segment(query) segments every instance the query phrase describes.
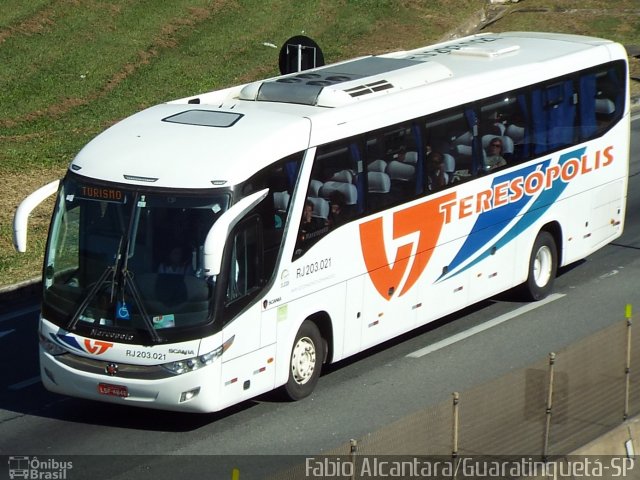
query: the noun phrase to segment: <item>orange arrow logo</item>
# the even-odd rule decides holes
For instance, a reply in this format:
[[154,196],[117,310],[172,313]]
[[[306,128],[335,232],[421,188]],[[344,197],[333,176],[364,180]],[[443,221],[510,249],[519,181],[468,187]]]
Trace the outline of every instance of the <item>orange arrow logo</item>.
[[396,247],[395,257],[391,259],[387,258],[383,230],[383,217],[376,218],[360,225],[360,238],[364,261],[371,279],[376,289],[385,299],[389,300],[400,284],[408,269],[409,273],[398,296],[405,294],[416,282],[428,264],[441,232],[445,218],[444,211],[441,211],[441,205],[453,201],[456,197],[456,193],[451,193],[393,213],[393,240],[399,239],[417,232],[418,236],[414,257],[412,253],[416,240],[411,240]]
[[99,355],[104,353],[113,346],[113,343],[102,341],[85,339],[84,344],[87,351],[92,354]]

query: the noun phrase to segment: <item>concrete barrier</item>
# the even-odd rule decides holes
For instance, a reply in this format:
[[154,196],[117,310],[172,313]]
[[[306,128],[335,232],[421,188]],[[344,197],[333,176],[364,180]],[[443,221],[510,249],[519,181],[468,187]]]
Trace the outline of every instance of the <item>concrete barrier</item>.
[[4,312],[10,308],[15,307],[15,304],[26,300],[31,301],[35,300],[40,301],[41,295],[42,284],[40,276],[17,283],[2,287],[0,287],[0,312]]

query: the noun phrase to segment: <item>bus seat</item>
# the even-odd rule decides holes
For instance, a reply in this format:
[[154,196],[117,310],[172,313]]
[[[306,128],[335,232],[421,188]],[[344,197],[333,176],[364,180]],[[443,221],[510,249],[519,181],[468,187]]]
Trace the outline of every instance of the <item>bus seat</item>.
[[472,154],[472,147],[469,145],[456,145],[455,150],[457,155],[464,156],[469,156],[469,158]]
[[328,181],[323,186],[320,193],[323,198],[329,200],[334,193],[335,192],[339,192],[344,200],[345,205],[355,205],[357,202],[357,187],[351,183],[332,181]]
[[444,155],[443,153],[443,159],[445,168],[445,172],[447,175],[449,180],[449,184],[453,179],[453,175],[455,171],[455,158],[450,154],[445,153]]
[[503,153],[507,155],[509,155],[513,154],[514,150],[514,143],[512,139],[508,136],[504,135],[500,137],[502,139],[503,147]]
[[414,179],[415,175],[415,167],[411,164],[398,161],[394,160],[389,163],[387,167],[386,172],[391,180],[409,181]]
[[472,132],[468,131],[458,136],[454,139],[454,145],[467,145],[467,146],[471,145],[473,139],[473,135]]
[[371,193],[389,193],[391,185],[390,178],[388,174],[382,172],[370,171],[368,174],[368,191]]
[[[455,148],[456,168],[459,170],[467,170],[471,175],[475,175],[476,171],[481,166],[477,165],[474,168],[473,159],[473,150],[472,146],[461,145],[457,145]],[[481,149],[482,161],[486,158],[486,153],[484,149]],[[491,138],[495,138],[497,136],[490,136]]]
[[500,135],[490,134],[486,134],[481,137],[482,143],[482,147],[486,152],[487,150],[490,142],[495,138],[501,138],[501,136]]
[[387,162],[383,160],[379,159],[377,159],[368,164],[368,168],[367,166],[369,172],[385,172],[387,166]]
[[312,216],[326,220],[328,216],[330,208],[329,203],[326,199],[317,197],[307,197],[307,200],[313,204],[313,209]]
[[347,184],[342,187],[341,192],[344,197],[346,205],[356,205],[358,198],[358,193],[356,185],[352,184]]
[[310,182],[308,194],[313,197],[317,197],[319,196],[319,192],[322,186],[323,186],[323,182],[320,181],[313,178]]
[[521,127],[514,124],[511,124],[506,127],[505,134],[511,138],[515,144],[519,144],[523,142],[525,130],[524,127]]
[[409,164],[413,165],[416,165],[418,160],[418,153],[415,151],[407,151],[404,158],[403,162]]
[[287,211],[290,199],[290,194],[286,190],[281,192],[273,192],[274,208],[278,211]]
[[602,114],[609,115],[615,113],[615,105],[613,101],[609,99],[605,98],[599,98],[595,100],[595,110],[597,114]]
[[330,181],[339,182],[352,183],[353,179],[353,175],[351,171],[347,170],[342,170],[333,174],[333,175],[330,180]]

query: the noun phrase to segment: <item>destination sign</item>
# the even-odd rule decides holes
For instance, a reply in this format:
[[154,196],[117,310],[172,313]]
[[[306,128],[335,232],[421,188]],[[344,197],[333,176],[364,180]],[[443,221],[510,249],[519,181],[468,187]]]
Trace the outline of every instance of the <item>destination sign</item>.
[[79,186],[75,196],[78,198],[112,202],[121,203],[126,203],[126,194],[122,191],[117,189],[111,188],[87,186]]

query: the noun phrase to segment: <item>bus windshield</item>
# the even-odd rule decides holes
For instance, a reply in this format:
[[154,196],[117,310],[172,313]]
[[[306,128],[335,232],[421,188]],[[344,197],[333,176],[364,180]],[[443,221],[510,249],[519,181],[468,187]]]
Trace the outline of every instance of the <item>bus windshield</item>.
[[175,340],[174,332],[187,329],[210,323],[215,279],[203,275],[203,243],[214,222],[228,207],[230,195],[226,191],[187,192],[134,190],[121,185],[93,184],[69,174],[61,186],[54,213],[45,261],[43,310],[53,322],[68,330],[92,328],[112,329],[131,333],[120,338],[141,339],[137,333],[157,341],[168,336]]

